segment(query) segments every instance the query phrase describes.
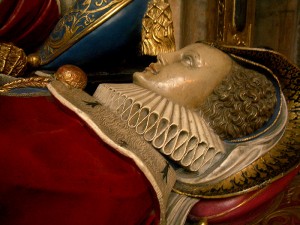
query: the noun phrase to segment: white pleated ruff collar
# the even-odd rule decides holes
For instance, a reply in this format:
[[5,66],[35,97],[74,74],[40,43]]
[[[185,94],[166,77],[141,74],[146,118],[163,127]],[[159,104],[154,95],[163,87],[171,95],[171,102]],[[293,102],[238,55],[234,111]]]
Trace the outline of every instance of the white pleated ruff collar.
[[134,129],[138,134],[143,136],[145,140],[149,142],[164,155],[170,159],[178,163],[185,168],[191,171],[196,171],[201,174],[208,170],[224,156],[225,152],[223,143],[220,139],[209,126],[199,112],[194,112],[167,99],[153,92],[131,83],[129,84],[100,84],[93,96],[103,105],[107,107],[119,116],[122,120],[127,122],[128,126]]

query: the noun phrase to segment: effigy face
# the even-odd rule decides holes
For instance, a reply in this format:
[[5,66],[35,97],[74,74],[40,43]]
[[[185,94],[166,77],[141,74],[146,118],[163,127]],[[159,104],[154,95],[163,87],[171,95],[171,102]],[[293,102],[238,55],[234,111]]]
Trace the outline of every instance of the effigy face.
[[197,43],[188,46],[176,52],[162,54],[158,55],[158,61],[149,65],[143,72],[136,72],[134,75],[134,83],[151,90],[179,104],[195,109],[202,103],[218,84],[229,74],[232,66],[232,59],[227,55],[221,51],[205,44]]

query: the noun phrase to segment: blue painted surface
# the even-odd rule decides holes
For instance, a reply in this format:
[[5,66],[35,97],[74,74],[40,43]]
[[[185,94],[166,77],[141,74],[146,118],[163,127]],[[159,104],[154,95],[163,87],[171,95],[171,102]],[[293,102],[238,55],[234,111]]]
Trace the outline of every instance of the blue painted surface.
[[51,62],[42,67],[45,69],[56,69],[62,65],[67,64],[72,64],[80,66],[83,66],[93,61],[97,60],[97,65],[101,66],[101,65],[105,66],[111,60],[115,57],[118,58],[126,57],[127,51],[134,51],[134,45],[138,45],[141,35],[142,19],[147,8],[148,2],[147,0],[135,0],[129,4],[103,24],[80,40],[70,48]]
[[18,88],[16,89],[12,89],[12,90],[8,92],[12,94],[26,95],[29,94],[27,95],[36,94],[42,94],[40,95],[50,94],[49,90],[46,88]]

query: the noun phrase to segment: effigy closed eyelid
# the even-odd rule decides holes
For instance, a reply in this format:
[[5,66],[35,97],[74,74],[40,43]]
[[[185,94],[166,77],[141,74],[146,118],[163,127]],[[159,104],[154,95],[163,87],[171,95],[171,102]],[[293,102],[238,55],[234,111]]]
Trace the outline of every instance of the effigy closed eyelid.
[[185,66],[192,67],[194,66],[194,58],[193,60],[192,56],[188,55],[183,55],[181,59],[181,61]]
[[181,60],[184,64],[188,64],[190,67],[199,68],[205,65],[204,61],[203,60],[200,56],[198,52],[190,51],[186,52],[181,54]]

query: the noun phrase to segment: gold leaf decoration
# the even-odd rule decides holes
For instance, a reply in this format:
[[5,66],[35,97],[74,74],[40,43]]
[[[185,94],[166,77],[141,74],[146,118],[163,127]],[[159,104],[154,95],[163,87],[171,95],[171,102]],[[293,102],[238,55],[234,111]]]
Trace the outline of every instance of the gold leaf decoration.
[[94,30],[105,22],[112,17],[121,10],[127,5],[134,0],[100,0],[96,1],[86,0],[84,1],[77,1],[75,5],[63,16],[56,26],[43,46],[38,50],[41,60],[41,65],[44,65],[50,62],[54,59],[72,46],[79,40]]
[[0,93],[8,92],[9,91],[16,88],[36,87],[43,88],[51,81],[51,78],[41,77],[33,77],[29,78],[19,79],[18,80],[8,83],[0,87]]
[[153,0],[148,4],[148,8],[146,13],[144,16],[142,23],[143,24],[142,31],[142,53],[145,55],[150,55],[155,56],[161,53],[175,51],[175,46],[174,31],[173,26],[171,9],[169,4],[163,0]]
[[16,77],[17,76],[21,76],[24,72],[26,68],[27,60],[27,58],[24,51],[20,48],[8,43],[0,43],[0,73]]

